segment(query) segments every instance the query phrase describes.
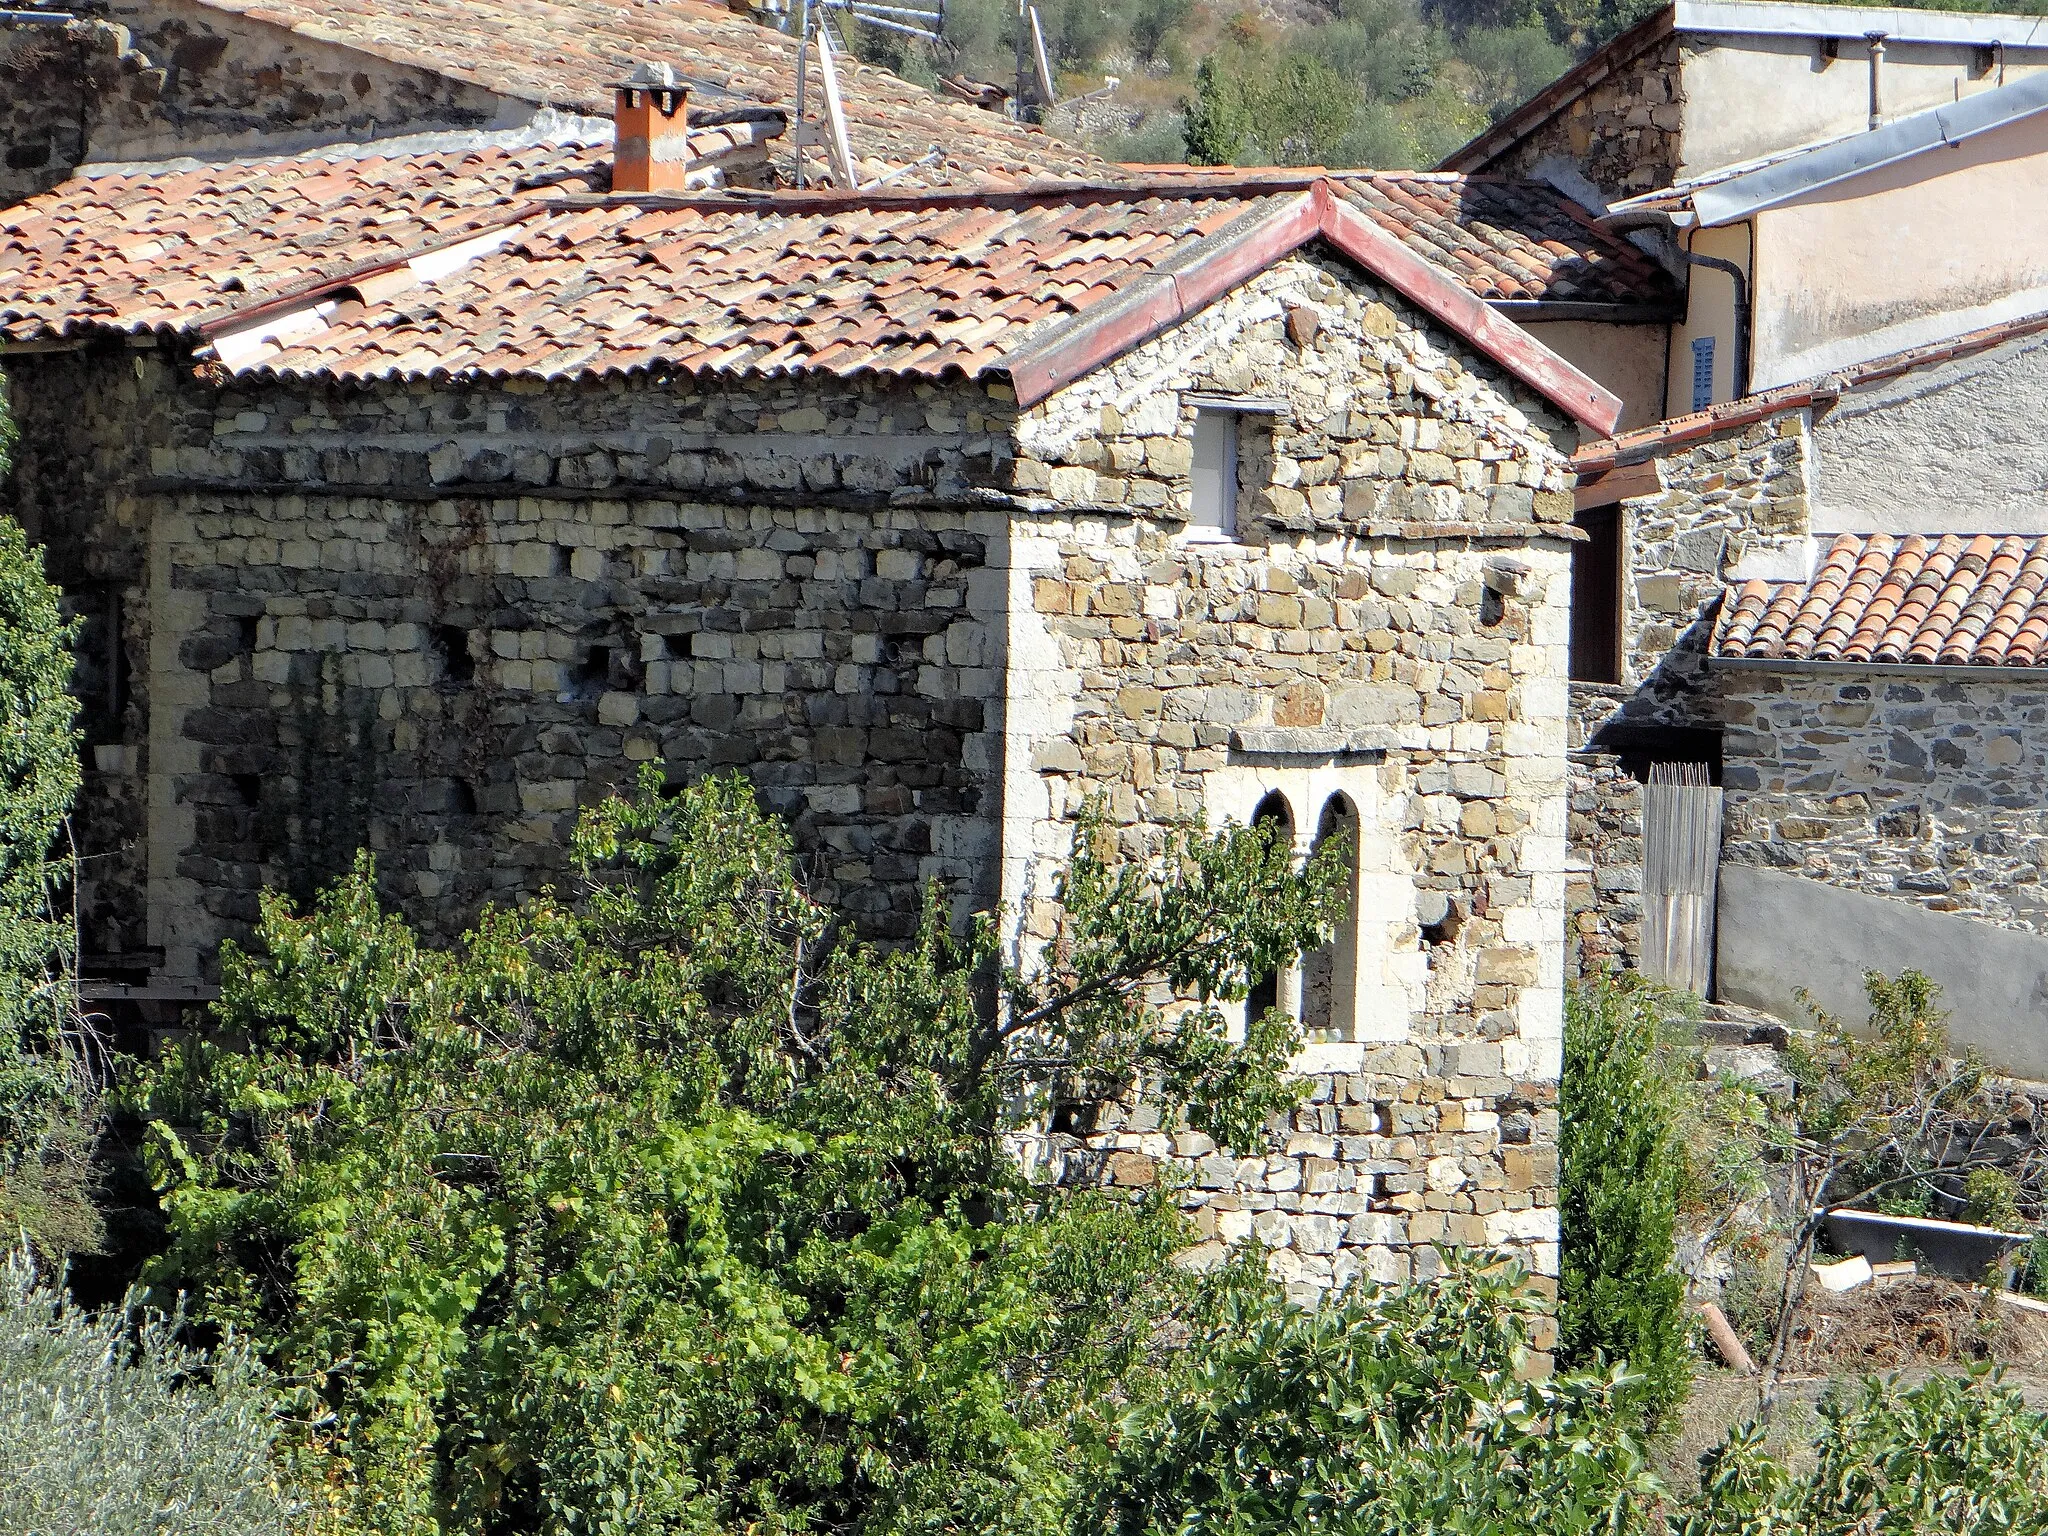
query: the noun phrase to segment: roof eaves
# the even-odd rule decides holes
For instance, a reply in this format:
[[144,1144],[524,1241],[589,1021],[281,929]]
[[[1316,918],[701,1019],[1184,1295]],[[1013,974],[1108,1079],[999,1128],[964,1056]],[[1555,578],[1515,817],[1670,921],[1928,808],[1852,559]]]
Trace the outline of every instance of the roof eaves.
[[2048,330],[2048,312],[1988,326],[1948,340],[1881,356],[1822,376],[1731,401],[1614,437],[1584,445],[1573,456],[1574,467],[1583,475],[1598,474],[1622,465],[1642,462],[1665,451],[1768,418],[1783,411],[1830,403],[1847,391],[1891,379],[1914,370],[1980,352]]
[[1749,173],[1692,190],[1691,203],[1701,225],[1708,228],[1743,219],[1765,209],[1936,149],[1956,146],[1973,137],[2048,110],[2048,74],[2035,74],[1998,88],[1893,121],[1869,132],[1842,137]]
[[1486,301],[1494,311],[1524,325],[1549,322],[1582,321],[1619,325],[1634,324],[1668,324],[1683,319],[1683,306],[1679,303],[1615,303],[1540,299],[1534,300],[1491,299]]
[[1971,13],[1900,7],[1873,7],[1778,0],[1675,0],[1675,32],[1694,34],[1776,36],[1861,40],[1874,30],[1884,31],[1890,44],[1943,43],[1980,46],[2003,42],[2009,48],[2048,48],[2048,24],[2042,17],[2012,13]]
[[1020,406],[1028,408],[1099,365],[1157,335],[1214,298],[1312,240],[1320,237],[1591,431],[1611,433],[1623,407],[1622,401],[1397,239],[1322,182],[1274,208],[1252,210],[1127,287],[1119,296],[1065,321],[1007,358],[999,370],[1009,375]]
[[1315,238],[1320,226],[1318,200],[1313,190],[1305,190],[1275,207],[1253,208],[1132,283],[1114,298],[1072,316],[1006,358],[1000,370],[1008,374],[1020,407],[1028,408],[1097,366],[1158,335],[1219,294]]
[[1454,151],[1435,168],[1441,172],[1469,172],[1481,168],[1648,48],[1673,33],[1676,5],[1665,5],[1640,23],[1618,35],[1537,93],[1519,108]]

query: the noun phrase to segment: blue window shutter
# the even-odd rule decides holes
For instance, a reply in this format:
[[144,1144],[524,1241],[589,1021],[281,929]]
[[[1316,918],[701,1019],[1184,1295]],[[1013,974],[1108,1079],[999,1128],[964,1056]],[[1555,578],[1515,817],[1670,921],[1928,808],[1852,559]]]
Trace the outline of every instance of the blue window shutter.
[[1712,335],[1694,339],[1692,343],[1693,371],[1692,410],[1704,410],[1714,402],[1714,367],[1715,339]]

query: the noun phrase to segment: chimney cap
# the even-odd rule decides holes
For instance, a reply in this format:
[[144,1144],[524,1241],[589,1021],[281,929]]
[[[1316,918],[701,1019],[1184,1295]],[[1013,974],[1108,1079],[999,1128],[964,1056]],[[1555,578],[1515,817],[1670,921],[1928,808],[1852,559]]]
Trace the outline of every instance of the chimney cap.
[[630,77],[616,83],[618,89],[676,90],[685,88],[678,79],[674,67],[668,63],[642,60],[634,69]]

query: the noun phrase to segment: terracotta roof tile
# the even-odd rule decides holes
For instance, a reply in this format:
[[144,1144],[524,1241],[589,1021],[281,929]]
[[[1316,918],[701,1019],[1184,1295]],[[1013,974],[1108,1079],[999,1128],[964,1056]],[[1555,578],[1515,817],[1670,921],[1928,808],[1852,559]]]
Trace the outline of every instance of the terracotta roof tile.
[[1808,582],[1747,581],[1729,595],[1717,624],[1713,654],[1724,659],[2005,667],[2039,667],[2048,644],[2048,536],[1908,536],[1845,534],[1836,537]]
[[[609,116],[613,85],[641,62],[667,63],[692,87],[693,106],[743,102],[789,108],[795,97],[796,40],[702,0],[259,0],[198,0],[207,7],[248,16],[385,59],[455,78],[518,99]],[[905,176],[897,186],[1032,179],[1049,175],[1115,176],[1115,166],[1039,130],[925,90],[881,69],[841,58],[842,97],[854,155],[877,160],[876,171],[901,168],[939,147],[945,158],[939,167]],[[787,158],[788,140],[776,147]]]
[[0,341],[71,335],[102,329],[142,332],[189,327],[210,313],[421,248],[500,219],[542,195],[532,184],[545,181],[547,194],[601,190],[608,185],[609,148],[532,146],[442,154],[360,154],[343,162],[305,155],[201,167],[186,164],[73,178],[48,193],[0,211]]
[[1346,197],[1427,258],[1464,269],[1466,283],[1480,297],[1496,301],[1563,302],[1675,309],[1679,294],[1668,274],[1636,246],[1599,228],[1585,211],[1544,183],[1475,176],[1375,173],[1337,179]]
[[[181,162],[78,176],[0,214],[0,341],[188,328],[235,307],[408,254],[608,185],[609,147],[571,144],[419,150],[372,145],[202,166]],[[719,301],[752,318],[823,300],[831,261],[856,260],[871,303],[916,291],[973,308],[991,281],[1003,288],[1008,323],[1067,313],[1114,287],[1114,273],[1160,260],[1177,242],[1216,231],[1258,199],[1312,186],[1300,173],[1224,177],[1213,171],[1171,176],[1122,196],[1103,191],[1066,200],[1058,243],[1041,241],[1025,192],[912,209],[901,192],[817,214],[757,217],[742,200],[725,207],[590,207],[551,213],[522,235],[529,259],[554,261],[549,245],[618,264],[617,251],[699,283],[723,282]],[[1593,228],[1558,194],[1545,186],[1437,176],[1349,175],[1337,183],[1343,196],[1477,296],[1497,300],[1570,296],[1612,304],[1661,304],[1671,295],[1664,275],[1633,248]],[[607,334],[634,323],[630,310],[618,317],[580,316],[579,323]],[[1170,204],[1177,212],[1163,225],[1149,220]]]
[[[674,370],[974,375],[996,366],[1036,327],[1092,305],[1202,236],[1214,199],[1162,197],[1114,201],[1050,194],[969,209],[902,205],[804,211],[795,198],[770,206],[701,206],[654,219],[634,206],[552,210],[519,227],[502,249],[431,285],[414,289],[289,346],[235,354],[234,366],[284,375],[354,378],[622,372],[657,363]],[[1232,198],[1237,213],[1291,198]]]

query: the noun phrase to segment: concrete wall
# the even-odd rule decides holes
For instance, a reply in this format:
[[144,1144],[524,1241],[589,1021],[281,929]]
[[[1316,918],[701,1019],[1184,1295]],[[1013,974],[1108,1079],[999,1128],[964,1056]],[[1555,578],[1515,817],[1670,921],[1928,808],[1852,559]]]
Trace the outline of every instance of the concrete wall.
[[[1691,177],[1767,154],[1868,128],[1868,46],[1859,38],[1840,39],[1835,60],[1828,61],[1819,38],[1691,34],[1685,39],[1681,175]],[[1887,45],[1883,69],[1883,106],[1887,120],[1953,102],[2048,68],[2048,54],[2039,49],[2008,49],[2003,70],[1986,69],[1976,47],[1966,44],[1892,42]]]
[[1812,516],[1815,534],[1874,531],[1897,533],[2048,532],[2048,457],[2017,447],[2034,443],[2048,414],[2048,337],[2032,336],[1989,351],[1920,370],[1846,396],[1815,416],[1811,437],[1814,458]]
[[1621,398],[1625,404],[1616,431],[1629,431],[1662,420],[1665,389],[1666,351],[1672,328],[1666,324],[1618,325],[1595,321],[1550,321],[1523,325],[1531,335]]
[[2048,308],[2048,203],[2039,196],[2048,154],[2048,119],[2036,116],[1838,184],[1756,215],[1758,250],[1755,274],[1755,388],[1770,387]]
[[2002,929],[1779,871],[1737,866],[1721,871],[1718,906],[1717,997],[1795,1019],[1805,1016],[1795,992],[1803,987],[1820,1007],[1853,1027],[1862,1025],[1869,1013],[1862,977],[1870,969],[1891,976],[1913,967],[1939,983],[1953,1046],[1979,1050],[1993,1067],[2034,1080],[2048,1076],[2048,937]]

